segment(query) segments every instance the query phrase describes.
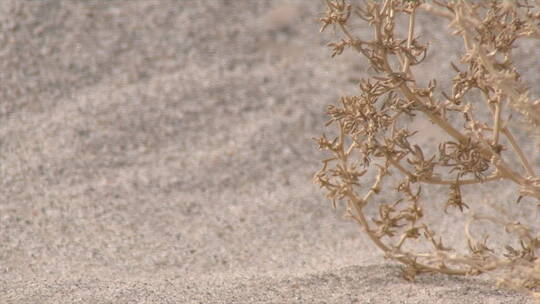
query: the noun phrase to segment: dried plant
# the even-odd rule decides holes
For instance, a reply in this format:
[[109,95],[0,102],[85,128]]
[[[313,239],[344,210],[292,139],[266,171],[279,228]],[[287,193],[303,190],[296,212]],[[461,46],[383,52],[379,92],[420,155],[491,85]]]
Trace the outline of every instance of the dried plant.
[[[512,54],[518,40],[525,38],[540,39],[540,2],[514,1],[477,1],[459,0],[450,2],[401,0],[364,1],[356,6],[344,0],[326,0],[327,11],[321,19],[323,29],[334,28],[341,38],[329,44],[333,57],[350,48],[366,59],[375,75],[360,81],[358,95],[341,97],[338,104],[328,106],[329,124],[337,128],[336,136],[328,138],[324,135],[316,140],[319,148],[331,152],[314,179],[335,206],[344,201],[347,214],[359,224],[370,239],[388,257],[404,264],[403,276],[411,280],[419,273],[436,272],[454,275],[471,275],[494,272],[501,283],[527,292],[540,298],[540,263],[537,258],[540,242],[534,223],[527,224],[516,219],[512,211],[540,201],[540,179],[516,136],[540,130],[540,100],[532,98],[513,61]],[[440,88],[435,78],[422,87],[414,71],[424,62],[429,46],[415,35],[415,23],[419,10],[446,20],[455,35],[462,39],[464,50],[459,63],[448,63],[456,74],[450,88]],[[427,210],[433,210],[438,204],[441,210],[435,217],[454,215],[463,220],[463,238],[468,248],[459,248],[444,241],[446,236],[437,234],[437,221],[428,221]],[[502,205],[495,202],[483,202],[474,193],[482,186],[497,192],[495,184],[502,182],[515,188],[513,201]],[[412,130],[406,126],[411,119],[425,119],[449,136],[432,143],[422,143],[416,138],[420,130]],[[503,229],[511,238],[500,248],[492,248],[488,229],[480,238],[474,230],[487,224]],[[440,204],[422,190],[428,187],[447,188],[447,198]],[[372,29],[373,37],[364,38],[355,33],[357,21]],[[524,123],[511,127],[509,120],[511,115]],[[474,208],[481,204],[491,212],[479,212]],[[471,196],[464,195],[465,188]]]

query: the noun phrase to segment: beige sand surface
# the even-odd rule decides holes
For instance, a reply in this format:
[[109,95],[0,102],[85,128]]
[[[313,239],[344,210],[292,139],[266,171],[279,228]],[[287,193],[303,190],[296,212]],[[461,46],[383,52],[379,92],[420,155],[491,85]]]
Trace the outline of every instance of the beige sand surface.
[[[359,232],[358,228],[331,207],[311,181],[321,158],[311,139],[323,132],[325,105],[334,102],[340,94],[356,92],[353,79],[369,73],[361,59],[351,54],[332,60],[324,46],[333,34],[320,35],[315,20],[323,5],[318,1],[293,1],[225,0],[39,1],[0,0],[0,303],[527,303],[522,296],[493,287],[486,278],[451,278],[440,275],[421,276],[414,285],[400,278],[398,265],[387,261]],[[458,48],[444,41],[435,41],[435,47],[443,46],[446,52],[429,58],[425,74],[440,73],[440,61]],[[429,23],[421,31],[436,38],[441,28],[432,29]]]

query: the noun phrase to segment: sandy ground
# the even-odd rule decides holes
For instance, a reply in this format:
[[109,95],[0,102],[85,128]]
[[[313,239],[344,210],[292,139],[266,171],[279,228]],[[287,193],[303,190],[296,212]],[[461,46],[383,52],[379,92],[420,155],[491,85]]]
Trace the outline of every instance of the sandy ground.
[[[331,60],[325,45],[333,34],[320,35],[315,20],[323,5],[317,1],[293,1],[226,0],[42,1],[1,0],[0,11],[0,303],[527,303],[519,294],[495,288],[486,278],[452,278],[440,275],[425,275],[412,284],[400,278],[398,265],[383,259],[381,253],[359,233],[358,227],[332,208],[311,180],[322,158],[311,139],[325,131],[323,109],[340,95],[356,93],[355,80],[369,73],[364,61],[350,54]],[[459,48],[445,40],[435,40],[433,46],[445,50],[429,58],[423,75],[441,74],[439,63]],[[432,29],[430,24],[420,27],[425,35],[436,37],[445,27]]]

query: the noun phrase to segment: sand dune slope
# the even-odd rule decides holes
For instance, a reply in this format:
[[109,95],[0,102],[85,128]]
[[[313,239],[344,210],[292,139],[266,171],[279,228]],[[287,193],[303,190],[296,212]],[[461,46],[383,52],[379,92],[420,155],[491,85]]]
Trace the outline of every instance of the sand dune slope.
[[400,278],[397,266],[384,260],[374,246],[360,234],[357,227],[334,211],[311,181],[321,158],[310,139],[323,133],[323,108],[344,93],[355,93],[355,85],[347,76],[366,72],[365,64],[351,55],[331,61],[324,46],[329,37],[318,34],[318,25],[314,20],[322,5],[308,0],[285,4],[278,1],[197,1],[193,0],[125,1],[29,1],[7,0],[0,3],[0,174],[0,303],[525,303],[523,296],[494,288],[483,278],[451,278],[437,275],[421,277],[414,285]]

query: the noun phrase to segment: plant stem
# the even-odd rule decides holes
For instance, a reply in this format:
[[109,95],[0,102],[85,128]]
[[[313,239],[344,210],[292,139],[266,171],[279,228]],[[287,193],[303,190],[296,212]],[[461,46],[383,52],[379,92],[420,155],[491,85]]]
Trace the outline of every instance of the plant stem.
[[[415,23],[415,9],[414,7],[412,11],[409,15],[409,23],[407,41],[407,50],[410,51],[412,43]],[[410,72],[410,60],[409,56],[405,56],[405,63],[404,61],[402,72],[408,74],[406,75],[412,76]]]

